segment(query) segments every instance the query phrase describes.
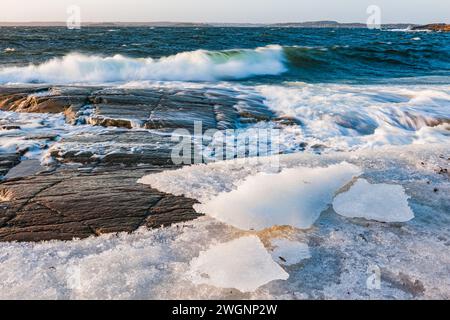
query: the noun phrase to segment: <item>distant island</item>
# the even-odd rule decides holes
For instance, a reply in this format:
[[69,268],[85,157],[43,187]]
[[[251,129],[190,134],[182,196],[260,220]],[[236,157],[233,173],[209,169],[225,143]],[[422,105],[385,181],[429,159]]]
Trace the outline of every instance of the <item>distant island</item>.
[[[323,21],[294,22],[282,23],[273,23],[269,24],[259,23],[202,23],[180,22],[166,22],[162,21],[158,22],[87,22],[83,23],[83,26],[90,27],[250,27],[299,28],[367,28],[366,23],[343,23],[325,20]],[[450,24],[440,23],[423,25],[408,23],[395,23],[391,24],[382,24],[381,27],[385,29],[405,29],[409,28],[413,30],[450,31]],[[0,27],[17,27],[21,26],[30,27],[61,27],[66,26],[66,22],[0,22]]]
[[445,24],[441,23],[443,24],[432,24],[417,26],[413,27],[412,30],[424,30],[437,31],[450,32],[450,24]]

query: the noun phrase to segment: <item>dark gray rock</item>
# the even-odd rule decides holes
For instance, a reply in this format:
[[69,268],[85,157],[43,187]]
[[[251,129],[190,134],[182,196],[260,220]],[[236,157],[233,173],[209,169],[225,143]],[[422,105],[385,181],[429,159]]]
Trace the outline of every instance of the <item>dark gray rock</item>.
[[[137,183],[138,179],[149,173],[176,168],[171,159],[172,148],[179,141],[172,141],[170,133],[176,129],[194,130],[194,121],[201,121],[203,131],[210,129],[224,130],[244,126],[249,123],[274,119],[274,115],[257,96],[242,97],[231,89],[185,89],[167,88],[137,89],[116,89],[93,87],[34,87],[23,88],[0,88],[0,110],[20,112],[53,113],[65,113],[67,123],[74,125],[87,124],[106,128],[93,133],[89,130],[81,131],[75,135],[63,135],[61,140],[59,133],[13,133],[27,135],[20,138],[41,141],[44,149],[51,146],[50,153],[54,160],[52,166],[43,170],[36,161],[20,163],[20,157],[27,150],[20,150],[15,154],[0,154],[0,174],[4,180],[0,184],[0,241],[18,241],[67,240],[112,232],[131,232],[140,227],[155,228],[194,219],[199,216],[193,209],[194,200],[166,194]],[[283,121],[279,123],[294,124],[295,120]],[[17,124],[1,124],[11,126]]]
[[2,177],[6,176],[9,170],[15,166],[20,163],[20,156],[22,156],[18,153],[14,153],[10,154],[0,154],[0,182],[2,178]]
[[0,110],[20,112],[47,113],[64,113],[68,122],[73,124],[82,123],[107,127],[118,127],[128,129],[138,127],[149,129],[172,129],[183,128],[193,131],[194,121],[202,121],[203,130],[214,129],[220,130],[234,128],[241,124],[251,123],[270,120],[275,116],[263,103],[260,97],[251,96],[237,98],[238,93],[228,89],[187,89],[160,88],[144,89],[113,89],[93,87],[54,87],[50,88],[34,87],[28,88],[0,88]]
[[45,174],[23,179],[15,179],[4,182],[0,186],[0,193],[2,201],[0,207],[0,241],[38,241],[55,239],[68,240],[75,238],[81,238],[113,232],[131,232],[143,226],[154,228],[194,219],[199,216],[191,207],[196,201],[185,198],[166,194],[137,183],[138,179],[147,173],[162,170],[158,168],[136,169],[110,168],[106,170],[97,170],[90,172],[81,172],[77,170],[59,170],[51,174]]

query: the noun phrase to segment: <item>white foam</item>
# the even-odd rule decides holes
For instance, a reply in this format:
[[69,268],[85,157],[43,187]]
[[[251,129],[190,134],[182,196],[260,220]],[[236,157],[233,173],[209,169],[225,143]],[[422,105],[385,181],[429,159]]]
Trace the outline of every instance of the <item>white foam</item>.
[[264,247],[260,240],[255,236],[244,237],[225,243],[213,246],[206,251],[201,252],[199,257],[193,259],[190,264],[190,274],[194,283],[199,284],[207,284],[222,288],[235,288],[243,292],[250,292],[254,291],[261,286],[273,280],[285,280],[290,277],[282,268],[273,261],[271,256]]
[[60,115],[40,114],[35,114],[19,113],[0,111],[0,125],[13,125],[18,127],[17,129],[9,130],[0,130],[0,153],[12,153],[28,151],[29,152],[25,156],[35,157],[33,153],[38,152],[43,149],[46,145],[45,141],[31,138],[38,135],[51,135],[56,127],[64,126],[64,117]]
[[[64,115],[60,114],[47,114],[21,113],[0,111],[0,125],[12,125],[18,127],[11,130],[0,130],[0,153],[14,153],[18,152],[23,153],[23,159],[40,159],[43,164],[47,163],[51,160],[50,153],[58,142],[54,141],[54,137],[65,137],[85,133],[98,132],[105,129],[101,127],[95,127],[83,125],[77,126],[73,126],[66,123]],[[41,94],[48,94],[46,92]]]
[[[383,85],[348,85],[291,83],[285,86],[261,86],[256,88],[265,99],[266,105],[280,116],[296,118],[301,122],[302,126],[293,126],[282,128],[281,137],[288,148],[288,140],[295,144],[306,143],[308,150],[314,150],[313,146],[321,145],[325,151],[330,150],[338,151],[372,148],[389,145],[426,144],[433,140],[437,143],[445,143],[448,139],[448,134],[437,126],[442,123],[447,129],[450,110],[450,87],[446,85],[418,85],[414,86],[396,85],[387,87]],[[420,133],[421,129],[428,129],[427,140]]]
[[207,81],[241,79],[257,75],[276,75],[286,71],[283,48],[279,46],[267,46],[252,50],[247,49],[217,52],[201,50],[190,52],[183,52],[175,55],[156,59],[150,58],[131,58],[120,55],[109,57],[72,53],[60,58],[55,58],[41,64],[18,67],[4,67],[0,69],[0,83],[22,83],[37,82],[58,84],[75,83],[100,83],[157,80],[180,81]]
[[388,29],[385,31],[396,32],[413,32],[411,33],[420,32],[432,32],[432,30],[426,29],[412,29],[412,28],[410,25],[409,27],[402,29]]
[[309,259],[311,256],[309,248],[307,244],[296,241],[291,241],[286,239],[276,238],[271,241],[271,243],[274,248],[271,252],[274,261],[282,265],[288,266],[297,264],[301,262],[302,260]]
[[[242,99],[260,99],[279,116],[298,119],[301,125],[280,126],[278,122],[262,122],[242,128],[242,130],[257,129],[278,130],[280,151],[284,153],[300,151],[306,148],[307,152],[351,151],[361,149],[371,149],[391,145],[430,144],[428,143],[444,144],[449,140],[450,85],[393,85],[388,87],[384,85],[352,85],[289,83],[282,86],[267,85],[254,87],[239,85],[228,82],[219,82],[213,87],[217,90],[232,90],[239,93]],[[122,88],[156,88],[160,87],[194,89],[200,89],[214,92],[210,85],[205,83],[136,81],[121,85]],[[234,106],[239,110],[239,105]]]
[[336,212],[343,216],[353,218],[357,217],[384,222],[405,222],[414,218],[414,214],[410,208],[407,201],[409,197],[405,193],[404,189],[401,185],[383,184],[370,184],[366,179],[358,179],[354,185],[347,192],[339,194],[333,201],[333,207]]

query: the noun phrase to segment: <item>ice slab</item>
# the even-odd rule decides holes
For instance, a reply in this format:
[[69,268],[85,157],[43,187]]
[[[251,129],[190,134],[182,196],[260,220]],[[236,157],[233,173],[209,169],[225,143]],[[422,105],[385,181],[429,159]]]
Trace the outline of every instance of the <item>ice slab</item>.
[[277,262],[282,265],[288,266],[292,265],[297,264],[303,260],[310,258],[311,256],[308,245],[297,241],[293,241],[286,239],[277,238],[272,240],[271,243],[274,248],[271,253],[273,260]]
[[201,252],[199,256],[191,261],[190,266],[190,273],[192,280],[195,284],[205,284],[223,288],[235,288],[243,292],[252,292],[261,286],[275,280],[287,280],[289,276],[278,264],[274,262],[271,256],[264,247],[258,237],[254,236],[243,237],[223,244],[216,245],[205,251]]
[[356,183],[346,192],[338,195],[333,202],[333,208],[339,214],[346,217],[354,218],[356,217],[383,222],[405,222],[414,218],[414,214],[410,208],[407,201],[409,197],[406,195],[403,187],[399,185],[383,184],[371,184],[364,179],[358,179]]
[[304,167],[285,169],[276,174],[262,172],[249,177],[232,192],[224,192],[200,204],[193,206],[198,213],[204,213],[232,226],[245,230],[261,230],[275,226],[287,225],[303,229],[310,228],[319,216],[331,203],[336,191],[361,173],[358,167],[345,162],[327,167],[318,167],[314,168]]

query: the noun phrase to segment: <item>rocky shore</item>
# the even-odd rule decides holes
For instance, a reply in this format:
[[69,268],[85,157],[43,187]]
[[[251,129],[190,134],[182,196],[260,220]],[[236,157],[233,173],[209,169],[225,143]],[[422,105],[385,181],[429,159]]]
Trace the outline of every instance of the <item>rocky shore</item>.
[[[199,216],[191,207],[196,201],[183,197],[176,197],[137,183],[139,178],[149,173],[178,168],[172,162],[170,156],[173,143],[169,133],[178,127],[192,131],[194,121],[202,121],[204,129],[230,129],[247,124],[274,117],[261,101],[253,97],[242,98],[239,94],[227,89],[195,90],[181,90],[169,88],[141,89],[113,89],[97,87],[32,87],[21,88],[0,87],[0,110],[32,115],[63,114],[66,124],[56,131],[51,129],[52,121],[40,121],[39,125],[45,129],[41,132],[20,130],[26,126],[20,121],[0,121],[0,125],[4,138],[32,141],[41,148],[39,152],[48,154],[49,158],[46,164],[37,159],[29,159],[22,157],[30,151],[28,144],[20,145],[13,151],[0,153],[0,241],[37,241],[57,239],[66,240],[122,231],[131,232],[143,226],[154,228],[193,219]],[[93,132],[87,131],[65,135],[61,133],[65,126],[77,129],[82,126],[102,129]]]
[[443,24],[430,24],[418,26],[413,27],[412,30],[426,30],[435,31],[446,32],[450,32],[450,24],[445,24],[441,23]]

